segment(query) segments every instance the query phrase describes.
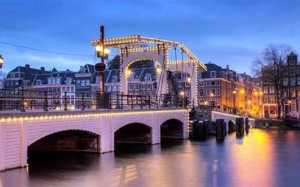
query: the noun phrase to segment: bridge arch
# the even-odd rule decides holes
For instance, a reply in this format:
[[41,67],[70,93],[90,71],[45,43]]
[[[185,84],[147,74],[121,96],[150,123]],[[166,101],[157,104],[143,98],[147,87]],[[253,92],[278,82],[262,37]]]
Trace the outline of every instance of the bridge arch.
[[[164,55],[162,54],[158,54],[151,52],[149,52],[142,55],[131,55],[127,57],[123,57],[123,64],[121,65],[121,69],[124,71],[121,71],[121,85],[122,85],[120,89],[123,93],[128,94],[128,79],[130,75],[129,71],[129,67],[133,64],[140,61],[146,60],[150,60],[154,61],[154,67],[156,70],[156,79],[157,85],[158,83],[162,83],[165,85],[160,86],[158,85],[157,90],[157,94],[161,92],[160,88],[164,89],[166,86],[166,80],[161,80],[162,78],[167,76],[163,76],[164,73],[162,69],[163,67],[163,63],[166,64]],[[159,72],[157,70],[160,69]],[[164,90],[163,94],[165,92]]]
[[101,133],[93,129],[85,128],[70,128],[64,127],[66,128],[58,128],[46,129],[49,131],[45,131],[42,129],[40,127],[38,131],[34,131],[34,133],[30,134],[32,133],[27,134],[27,147],[31,145],[33,143],[39,140],[52,134],[53,134],[65,131],[72,131],[70,130],[77,131],[83,131],[90,132],[96,134],[100,136]]
[[67,130],[57,131],[49,134],[45,136],[43,136],[27,145],[27,147],[28,151],[33,150],[37,150],[42,151],[40,150],[49,151],[81,151],[96,152],[100,152],[100,134],[93,132],[85,130],[77,129],[69,129]]
[[114,131],[114,142],[117,143],[135,143],[152,144],[152,131],[153,131],[152,127],[143,123],[135,122],[134,123],[130,123],[123,126],[119,128]]
[[172,118],[165,121],[160,125],[160,129],[161,135],[160,134],[161,139],[165,138],[182,139],[184,138],[184,124],[181,120],[174,118]]

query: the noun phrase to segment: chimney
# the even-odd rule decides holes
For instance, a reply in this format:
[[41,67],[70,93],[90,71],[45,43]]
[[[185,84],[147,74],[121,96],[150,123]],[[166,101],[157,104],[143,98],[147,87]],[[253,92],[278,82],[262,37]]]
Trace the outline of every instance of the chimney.
[[226,65],[226,70],[229,71],[229,65]]
[[31,65],[27,64],[25,66],[25,73],[26,75],[30,75],[30,66]]
[[45,68],[43,67],[40,68],[41,74],[44,74],[45,72]]

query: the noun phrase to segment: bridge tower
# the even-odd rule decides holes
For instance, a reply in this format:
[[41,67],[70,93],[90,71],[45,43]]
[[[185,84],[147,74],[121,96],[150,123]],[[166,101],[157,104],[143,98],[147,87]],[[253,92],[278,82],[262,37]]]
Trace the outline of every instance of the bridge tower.
[[[167,71],[178,71],[179,65],[182,70],[190,75],[191,93],[191,99],[197,106],[198,102],[198,82],[197,71],[206,71],[206,66],[188,49],[181,43],[169,40],[162,39],[143,36],[137,35],[132,35],[134,36],[129,36],[113,38],[108,38],[104,40],[104,45],[107,47],[112,47],[119,48],[119,53],[121,57],[120,74],[120,87],[119,89],[121,93],[128,94],[128,82],[129,72],[128,67],[133,63],[140,60],[153,60],[156,62],[155,66],[157,74],[156,73],[157,89],[157,96],[159,97],[169,92],[168,88],[167,79]],[[182,53],[186,55],[189,59],[174,60],[170,60],[169,52],[171,47],[181,49]],[[92,40],[92,45],[95,46],[99,43],[99,40]]]

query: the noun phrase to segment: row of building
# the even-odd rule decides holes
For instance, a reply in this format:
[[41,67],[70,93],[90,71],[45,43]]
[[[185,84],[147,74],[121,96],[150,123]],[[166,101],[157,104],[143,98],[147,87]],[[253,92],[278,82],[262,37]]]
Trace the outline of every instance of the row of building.
[[[94,65],[88,64],[80,67],[79,71],[75,72],[70,70],[59,71],[54,68],[49,72],[43,67],[36,69],[27,64],[24,66],[19,66],[10,71],[5,79],[4,85],[4,89],[11,90],[23,87],[26,90],[31,90],[43,95],[44,91],[47,91],[48,97],[52,98],[51,102],[63,105],[63,99],[66,95],[68,102],[68,106],[75,105],[77,100],[82,97],[89,98],[95,98],[100,89],[100,74],[94,70]],[[216,110],[232,113],[257,115],[262,115],[263,113],[260,109],[262,105],[262,90],[253,81],[249,75],[236,73],[228,67],[224,68],[212,63],[206,64],[208,72],[198,72],[199,83],[198,88],[199,104],[209,105]],[[157,87],[156,72],[155,68],[136,68],[131,70],[131,74],[128,78],[128,94],[133,95],[145,95],[154,99],[157,95],[156,91]],[[105,70],[105,86],[104,91],[112,95],[116,95],[119,91],[120,84],[119,81],[119,70],[114,69],[110,70]],[[175,88],[178,93],[185,93],[185,97],[190,95],[190,86],[187,73],[178,72],[180,73],[173,72],[172,76],[175,82]]]

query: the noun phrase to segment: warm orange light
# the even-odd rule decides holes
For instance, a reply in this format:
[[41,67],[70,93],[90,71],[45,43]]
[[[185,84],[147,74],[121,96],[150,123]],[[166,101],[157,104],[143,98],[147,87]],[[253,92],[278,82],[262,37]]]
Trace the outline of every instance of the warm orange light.
[[191,81],[191,77],[189,75],[187,78],[187,82],[190,83]]
[[104,54],[107,55],[109,54],[109,48],[105,48],[104,50]]
[[214,93],[211,92],[210,95],[212,98],[214,95]]
[[185,92],[184,94],[184,91],[181,91],[180,94],[182,96],[184,96]]
[[248,104],[251,104],[251,100],[248,100]]
[[161,74],[161,70],[162,72],[161,68],[158,67],[156,70],[157,75],[158,74]]
[[97,52],[101,52],[103,50],[103,46],[101,45],[96,45],[95,49],[96,49]]
[[261,92],[260,90],[259,95],[262,96],[263,94],[262,90]]
[[235,90],[231,93],[236,94],[238,92]]
[[207,105],[209,103],[206,101],[204,101],[204,105]]
[[288,100],[288,104],[291,104],[291,100]]
[[258,92],[256,90],[254,93],[255,96],[258,96]]
[[132,71],[128,69],[127,72],[127,76],[130,77],[132,73]]
[[245,92],[245,90],[240,90],[240,94],[244,94]]

